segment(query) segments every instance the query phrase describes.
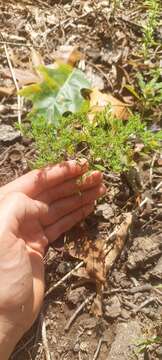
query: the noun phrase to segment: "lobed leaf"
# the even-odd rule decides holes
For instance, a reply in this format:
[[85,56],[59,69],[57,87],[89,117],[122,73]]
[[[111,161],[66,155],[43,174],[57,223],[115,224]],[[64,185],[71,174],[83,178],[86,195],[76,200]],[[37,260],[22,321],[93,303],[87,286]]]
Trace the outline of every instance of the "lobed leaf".
[[40,66],[39,69],[40,74],[43,76],[43,80],[40,84],[36,84],[26,87],[20,91],[20,95],[21,95],[33,102],[33,108],[31,114],[36,117],[40,116],[45,118],[47,122],[57,124],[62,115],[66,113],[73,113],[78,112],[85,106],[87,102],[82,95],[81,90],[86,89],[90,89],[90,82],[86,78],[83,72],[77,69],[73,70],[71,66],[62,64],[54,68],[49,68],[44,66]]

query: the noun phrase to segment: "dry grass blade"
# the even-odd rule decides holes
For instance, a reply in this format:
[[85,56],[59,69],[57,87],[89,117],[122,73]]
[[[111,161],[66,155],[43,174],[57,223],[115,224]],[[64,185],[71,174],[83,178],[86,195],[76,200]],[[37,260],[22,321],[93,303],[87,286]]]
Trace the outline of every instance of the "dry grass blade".
[[45,319],[43,314],[41,312],[41,316],[42,330],[42,341],[44,349],[45,355],[46,360],[53,360],[55,359],[51,359],[50,351],[48,345],[47,335],[46,330],[46,324]]
[[[19,91],[19,86],[17,80],[15,76],[15,74],[10,58],[9,53],[7,47],[6,43],[5,45],[4,43],[4,48],[8,64],[13,80],[15,87],[18,93]],[[18,111],[18,122],[20,126],[21,124],[21,99],[20,95],[17,95],[17,99]]]

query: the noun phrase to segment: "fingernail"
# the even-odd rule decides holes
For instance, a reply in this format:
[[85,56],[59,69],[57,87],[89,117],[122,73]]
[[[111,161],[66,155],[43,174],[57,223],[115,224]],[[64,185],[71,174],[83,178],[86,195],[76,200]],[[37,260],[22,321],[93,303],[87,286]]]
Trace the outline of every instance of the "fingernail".
[[105,194],[107,189],[105,185],[103,183],[100,188],[100,195],[104,195]]

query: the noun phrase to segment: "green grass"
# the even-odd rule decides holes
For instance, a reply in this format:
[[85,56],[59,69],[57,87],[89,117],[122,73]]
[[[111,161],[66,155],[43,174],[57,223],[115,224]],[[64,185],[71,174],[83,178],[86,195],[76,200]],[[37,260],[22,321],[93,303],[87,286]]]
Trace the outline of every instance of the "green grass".
[[112,118],[109,109],[105,109],[105,111],[97,114],[93,124],[88,121],[86,113],[75,114],[65,117],[64,115],[60,120],[58,127],[47,123],[45,119],[41,117],[35,121],[36,120],[31,120],[31,126],[27,133],[30,137],[34,138],[37,154],[36,160],[34,166],[39,167],[51,163],[55,163],[65,159],[85,157],[89,160],[92,168],[103,170],[106,168],[116,172],[119,172],[127,169],[133,165],[134,149],[134,144],[139,142],[144,144],[144,152],[149,152],[158,148],[158,140],[162,138],[162,132],[154,134],[146,128],[146,124],[141,122],[139,115],[131,115],[129,121],[125,122]]
[[143,30],[143,40],[142,49],[144,57],[146,60],[148,58],[149,50],[152,46],[156,45],[155,39],[154,37],[155,31],[158,26],[158,19],[160,11],[160,4],[158,0],[145,0],[144,3],[146,5],[147,9],[147,20]]

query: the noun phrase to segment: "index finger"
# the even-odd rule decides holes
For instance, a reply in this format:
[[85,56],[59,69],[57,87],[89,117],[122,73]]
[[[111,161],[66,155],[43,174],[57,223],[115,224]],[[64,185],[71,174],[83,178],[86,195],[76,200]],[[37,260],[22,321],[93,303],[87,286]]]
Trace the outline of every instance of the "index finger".
[[0,189],[0,196],[3,196],[9,192],[22,192],[30,197],[34,198],[47,189],[62,183],[67,180],[83,175],[88,169],[88,164],[86,159],[80,159],[79,161],[75,160],[65,161],[59,164],[54,165],[50,165],[44,168],[36,170],[33,170],[8,184],[4,186]]

